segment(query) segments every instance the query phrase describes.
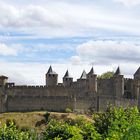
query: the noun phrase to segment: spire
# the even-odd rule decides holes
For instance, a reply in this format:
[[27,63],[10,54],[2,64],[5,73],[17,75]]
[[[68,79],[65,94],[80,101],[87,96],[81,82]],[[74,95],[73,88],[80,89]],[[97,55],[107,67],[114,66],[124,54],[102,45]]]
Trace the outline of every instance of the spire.
[[53,71],[51,65],[48,70],[47,74],[57,74],[57,73]]
[[119,65],[115,73],[113,74],[116,75],[121,75],[121,74],[120,70]]
[[82,73],[81,77],[79,78],[82,79],[86,79],[87,77],[87,73],[86,75],[85,69]]
[[134,75],[140,75],[140,66],[135,73]]
[[63,78],[71,78],[69,73],[68,70],[67,70]]
[[52,73],[52,67],[50,66],[47,73]]
[[95,74],[94,73],[94,71],[93,66],[88,74],[89,75]]

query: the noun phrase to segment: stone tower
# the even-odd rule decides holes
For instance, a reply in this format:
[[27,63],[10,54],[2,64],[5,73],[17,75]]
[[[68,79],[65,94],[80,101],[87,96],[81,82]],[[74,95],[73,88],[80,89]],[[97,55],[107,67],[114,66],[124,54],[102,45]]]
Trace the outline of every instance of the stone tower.
[[66,87],[71,86],[72,82],[73,82],[73,78],[71,77],[70,76],[68,70],[67,70],[63,78],[63,85]]
[[2,75],[1,77],[0,75],[0,86],[5,86],[7,82],[8,78],[8,77]]
[[80,78],[77,80],[79,88],[85,88],[87,84],[87,75],[84,69],[83,71]]
[[52,68],[50,65],[48,72],[46,74],[46,86],[56,86],[58,83],[58,74],[52,70]]
[[134,93],[136,98],[138,99],[138,97],[140,94],[140,66],[136,72],[135,71],[134,78]]
[[140,66],[135,73],[134,75],[134,79],[136,79],[140,80]]
[[87,78],[89,86],[89,90],[94,92],[97,93],[97,76],[95,73],[94,75],[94,71],[93,66],[90,71],[87,75]]
[[123,96],[124,92],[124,76],[121,74],[120,70],[119,66],[114,74],[113,79],[114,77],[114,91],[115,95],[117,98],[121,98]]

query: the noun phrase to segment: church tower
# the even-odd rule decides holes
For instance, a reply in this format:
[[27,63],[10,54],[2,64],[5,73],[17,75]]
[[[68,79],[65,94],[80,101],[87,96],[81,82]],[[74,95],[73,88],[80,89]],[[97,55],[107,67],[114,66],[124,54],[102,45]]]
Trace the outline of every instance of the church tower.
[[124,92],[124,77],[121,73],[120,70],[119,66],[113,76],[114,80],[114,91],[117,98],[121,98],[123,96]]
[[63,78],[63,85],[66,87],[71,86],[72,82],[73,82],[73,78],[71,77],[70,76],[69,72],[67,71],[69,70],[67,70]]
[[52,68],[50,65],[48,72],[46,74],[46,86],[56,86],[58,83],[58,74],[52,70]]
[[88,85],[89,83],[89,89],[90,91],[94,91],[96,94],[97,90],[97,76],[94,72],[93,66],[90,71],[87,75]]

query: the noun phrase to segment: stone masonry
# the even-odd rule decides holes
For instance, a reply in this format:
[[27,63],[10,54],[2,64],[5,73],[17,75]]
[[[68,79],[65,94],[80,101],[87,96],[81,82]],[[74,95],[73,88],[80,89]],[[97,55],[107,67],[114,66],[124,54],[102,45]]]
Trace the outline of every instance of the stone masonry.
[[89,73],[83,72],[81,76],[77,81],[73,82],[73,78],[69,74],[68,69],[63,78],[63,83],[58,83],[58,73],[54,72],[51,66],[45,76],[46,78],[46,85],[42,86],[19,86],[12,83],[8,83],[8,77],[4,76],[0,76],[0,112],[26,111],[39,111],[43,110],[52,111],[65,111],[67,107],[74,111],[83,112],[90,110],[95,111],[102,111],[106,109],[109,104],[120,107],[121,106],[125,108],[127,107],[136,106],[140,107],[140,66],[135,73],[133,79],[129,79],[125,78],[120,72],[119,66],[112,78],[106,79],[99,79],[95,73],[92,67]]

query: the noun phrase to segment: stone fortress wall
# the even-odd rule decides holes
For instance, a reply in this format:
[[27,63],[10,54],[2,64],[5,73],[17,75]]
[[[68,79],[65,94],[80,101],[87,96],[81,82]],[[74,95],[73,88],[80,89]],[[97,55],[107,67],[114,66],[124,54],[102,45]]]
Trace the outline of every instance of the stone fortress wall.
[[79,79],[75,82],[73,82],[73,78],[70,76],[68,70],[63,78],[63,83],[58,83],[58,74],[52,70],[51,65],[46,75],[46,85],[42,86],[18,86],[13,83],[7,83],[8,77],[4,76],[0,76],[0,112],[23,111],[38,111],[42,110],[55,111],[65,111],[67,107],[75,111],[89,111],[87,110],[100,111],[105,110],[110,103],[114,106],[123,106],[121,107],[136,106],[140,107],[139,102],[140,96],[139,98],[140,90],[140,67],[134,75],[134,79],[126,79],[121,75],[119,67],[116,71],[113,77],[108,79],[99,79],[92,68],[88,74],[84,71]]

